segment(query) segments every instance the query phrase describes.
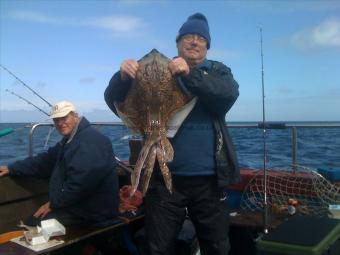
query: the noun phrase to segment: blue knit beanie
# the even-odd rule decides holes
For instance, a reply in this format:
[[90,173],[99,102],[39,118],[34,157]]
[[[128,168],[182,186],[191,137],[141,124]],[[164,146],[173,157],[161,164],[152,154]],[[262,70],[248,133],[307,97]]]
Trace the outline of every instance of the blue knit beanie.
[[189,16],[187,20],[181,27],[176,38],[176,42],[178,42],[181,38],[183,36],[187,34],[197,34],[201,36],[207,40],[207,47],[209,50],[211,40],[209,32],[209,27],[208,22],[206,18],[203,14],[199,13],[192,14],[194,15]]

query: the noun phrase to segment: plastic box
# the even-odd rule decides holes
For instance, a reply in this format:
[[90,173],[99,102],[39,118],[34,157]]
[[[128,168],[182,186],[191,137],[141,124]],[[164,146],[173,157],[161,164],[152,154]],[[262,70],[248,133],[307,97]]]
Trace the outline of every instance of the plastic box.
[[329,207],[329,212],[331,213],[331,217],[335,219],[340,219],[340,204],[330,204]]
[[24,231],[24,235],[27,242],[31,245],[36,245],[46,243],[49,241],[50,237],[65,235],[66,233],[65,227],[59,222],[55,219],[50,219],[42,221],[41,222],[41,227],[37,227],[37,229],[36,230],[28,231]]
[[263,236],[257,243],[258,255],[326,255],[340,255],[340,221],[335,219],[313,217],[311,216],[297,216],[292,217],[273,230],[267,235]]

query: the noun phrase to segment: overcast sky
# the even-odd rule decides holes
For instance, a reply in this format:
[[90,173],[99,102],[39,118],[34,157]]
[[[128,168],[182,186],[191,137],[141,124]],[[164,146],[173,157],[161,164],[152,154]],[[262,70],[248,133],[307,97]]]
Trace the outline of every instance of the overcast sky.
[[[110,112],[103,99],[103,93],[111,77],[118,69],[123,60],[129,58],[140,59],[154,47],[170,58],[176,56],[175,38],[181,25],[192,13],[199,12],[205,14],[209,22],[212,41],[211,48],[208,52],[208,59],[221,61],[231,68],[234,76],[240,86],[240,97],[226,117],[228,121],[262,121],[261,64],[259,26],[263,28],[265,103],[266,117],[268,121],[340,121],[340,1],[160,1],[90,1],[30,1],[0,0],[0,62],[48,101],[52,103],[62,100],[70,100],[76,105],[80,112],[93,121],[117,121],[116,117]],[[27,99],[49,113],[49,106],[20,84],[10,75],[1,68],[0,93],[0,122],[22,122],[42,121],[48,118],[28,104],[6,91],[8,89]]]

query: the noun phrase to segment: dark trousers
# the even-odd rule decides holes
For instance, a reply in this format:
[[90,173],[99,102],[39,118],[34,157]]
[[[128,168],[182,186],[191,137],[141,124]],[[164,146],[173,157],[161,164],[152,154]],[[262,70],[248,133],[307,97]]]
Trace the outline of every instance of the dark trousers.
[[229,212],[226,200],[223,193],[217,186],[217,181],[215,176],[195,176],[191,177],[183,176],[173,176],[173,194],[168,193],[161,176],[155,175],[152,179],[147,193],[145,199],[146,216],[145,221],[146,237],[151,255],[161,254],[162,255],[174,254],[175,242],[184,220],[186,216],[186,209],[195,227],[200,247],[200,251],[202,255],[227,255],[229,251],[229,240],[228,236],[229,222]]

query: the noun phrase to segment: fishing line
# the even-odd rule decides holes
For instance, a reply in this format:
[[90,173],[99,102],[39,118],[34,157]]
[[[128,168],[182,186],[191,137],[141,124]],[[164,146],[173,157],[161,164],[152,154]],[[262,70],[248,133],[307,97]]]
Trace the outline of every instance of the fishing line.
[[51,135],[55,129],[54,125],[52,128],[51,126],[47,135],[46,138],[44,145],[44,146],[45,151],[48,147],[48,143],[50,139]]
[[130,167],[119,158],[116,156],[114,156],[114,158],[119,166],[123,169],[129,173],[133,173],[133,169]]
[[37,96],[47,104],[48,104],[49,107],[52,107],[52,104],[51,104],[45,99],[41,96],[34,90],[20,79],[13,73],[5,67],[4,66],[0,64],[1,67],[12,76],[18,81],[25,87],[30,90],[33,94]]
[[9,90],[10,89],[6,89],[5,91],[12,94],[13,95],[14,95],[20,99],[31,105],[37,109],[41,112],[48,116],[50,116],[47,112],[43,110],[31,102],[27,99],[19,95],[14,92]]
[[263,221],[264,233],[267,234],[268,232],[268,210],[267,191],[267,178],[266,163],[267,159],[266,142],[266,127],[265,122],[266,124],[265,111],[265,99],[264,78],[264,74],[263,53],[263,46],[262,31],[262,27],[260,27],[260,38],[261,58],[261,71],[262,91],[262,117],[263,117],[262,121],[263,147],[263,167],[264,187],[264,208]]

